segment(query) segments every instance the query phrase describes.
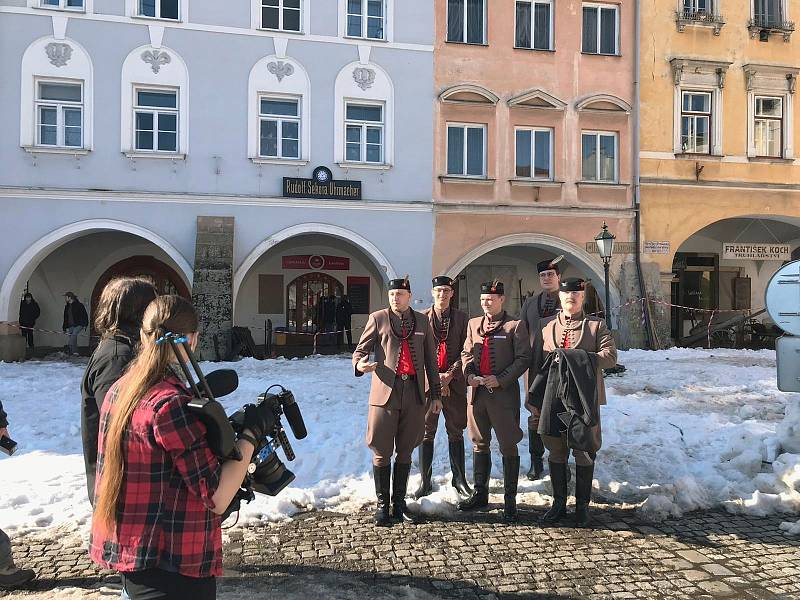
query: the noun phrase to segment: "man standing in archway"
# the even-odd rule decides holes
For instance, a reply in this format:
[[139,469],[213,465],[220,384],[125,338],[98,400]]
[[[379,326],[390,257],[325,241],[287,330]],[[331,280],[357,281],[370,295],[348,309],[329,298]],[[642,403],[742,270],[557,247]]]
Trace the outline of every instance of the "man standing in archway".
[[[413,449],[423,440],[426,410],[425,376],[429,385],[430,410],[438,414],[442,408],[436,341],[426,316],[410,308],[411,292],[408,276],[389,281],[388,299],[390,307],[371,313],[352,358],[355,377],[372,372],[366,441],[373,454],[373,470],[377,500],[377,508],[374,521],[377,526],[390,526],[390,500],[391,458],[395,454],[393,486],[391,500],[395,519],[413,524],[418,520],[406,509],[405,499]],[[374,361],[369,361],[369,353],[374,351]]]
[[69,335],[68,342],[69,355],[78,355],[78,337],[83,330],[88,326],[88,315],[84,306],[77,298],[73,292],[69,291],[64,293],[65,304],[62,330]]
[[[438,369],[442,387],[442,401],[447,435],[453,487],[463,496],[469,496],[472,492],[465,477],[465,452],[463,435],[467,425],[466,384],[462,370],[461,353],[466,337],[467,317],[465,313],[450,306],[454,291],[452,278],[445,276],[439,276],[432,279],[433,306],[422,312],[427,316],[437,345]],[[418,453],[422,482],[414,497],[418,499],[432,493],[432,463],[434,451],[434,443],[439,421],[439,413],[429,408],[426,416],[424,437]]]
[[512,319],[503,308],[505,297],[503,284],[496,281],[482,284],[480,300],[484,315],[470,320],[468,324],[467,337],[462,354],[463,367],[468,385],[473,388],[468,407],[468,427],[474,450],[474,490],[470,498],[458,504],[459,510],[473,510],[488,506],[488,485],[491,468],[491,447],[492,429],[497,437],[503,459],[504,497],[504,521],[513,522],[517,519],[516,499],[520,460],[517,446],[523,435],[520,425],[520,393],[518,379],[531,365],[531,346],[525,321]]
[[[563,254],[553,258],[537,263],[538,278],[542,289],[540,293],[526,299],[520,311],[520,318],[524,320],[528,328],[531,346],[536,335],[540,331],[544,321],[556,314],[560,308],[559,296],[560,274],[559,262],[563,259]],[[526,477],[531,481],[541,479],[543,472],[543,460],[545,449],[541,436],[537,433],[538,425],[538,414],[529,403],[526,394],[525,407],[529,411],[528,426],[529,449],[531,458],[531,466]],[[529,370],[526,387],[532,382],[535,374]]]

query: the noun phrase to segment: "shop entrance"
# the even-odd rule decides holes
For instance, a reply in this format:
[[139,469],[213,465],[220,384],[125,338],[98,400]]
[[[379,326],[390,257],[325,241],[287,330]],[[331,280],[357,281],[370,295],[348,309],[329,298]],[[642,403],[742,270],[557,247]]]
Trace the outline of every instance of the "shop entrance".
[[314,333],[320,331],[330,331],[335,329],[335,313],[337,301],[344,295],[344,288],[341,282],[326,273],[314,272],[301,275],[290,282],[287,287],[286,314],[286,321],[289,331]]

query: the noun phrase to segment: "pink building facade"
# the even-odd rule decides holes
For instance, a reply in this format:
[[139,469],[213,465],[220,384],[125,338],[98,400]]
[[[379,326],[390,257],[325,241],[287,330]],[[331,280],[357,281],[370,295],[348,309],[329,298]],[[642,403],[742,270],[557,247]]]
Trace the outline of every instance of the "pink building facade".
[[[619,242],[633,241],[632,145],[634,90],[634,3],[629,0],[589,2],[574,0],[436,0],[435,90],[437,94],[434,129],[434,199],[435,213],[434,270],[459,278],[459,302],[473,313],[474,293],[481,277],[498,276],[515,292],[510,300],[511,311],[538,288],[534,263],[554,254],[565,254],[566,273],[589,277],[598,292],[603,292],[603,265],[591,242],[605,220]],[[622,295],[622,265],[632,257],[622,253],[631,246],[620,243],[611,269],[612,306]]]

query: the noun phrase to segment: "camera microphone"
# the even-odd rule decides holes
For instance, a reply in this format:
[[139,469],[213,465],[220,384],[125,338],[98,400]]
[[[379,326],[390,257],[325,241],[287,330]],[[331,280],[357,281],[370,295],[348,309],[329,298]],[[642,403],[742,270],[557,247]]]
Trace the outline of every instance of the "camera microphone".
[[291,392],[285,391],[282,394],[282,402],[285,416],[295,438],[298,440],[304,439],[308,435],[300,409]]

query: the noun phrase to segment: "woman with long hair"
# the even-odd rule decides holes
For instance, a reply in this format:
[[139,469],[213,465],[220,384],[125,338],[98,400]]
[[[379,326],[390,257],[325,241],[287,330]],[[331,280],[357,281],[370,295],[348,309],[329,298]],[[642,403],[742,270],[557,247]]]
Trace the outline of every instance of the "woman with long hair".
[[143,315],[148,304],[158,295],[152,282],[142,277],[119,277],[111,280],[103,289],[95,312],[95,328],[102,338],[90,358],[81,383],[81,426],[88,497],[93,504],[94,498],[100,407],[109,389],[122,375],[135,354],[138,343]]
[[186,406],[191,398],[178,374],[177,358],[163,336],[169,332],[187,337],[191,349],[197,345],[198,319],[190,303],[177,295],[159,296],[145,310],[140,337],[140,350],[123,377],[114,385],[101,407],[98,455],[98,477],[90,543],[90,558],[101,566],[120,572],[125,590],[131,600],[203,600],[216,598],[216,577],[222,574],[221,518],[242,483],[255,445],[274,426],[274,416],[267,406],[247,405],[244,416],[244,430],[237,445],[243,459],[220,462],[207,445],[205,425]]

